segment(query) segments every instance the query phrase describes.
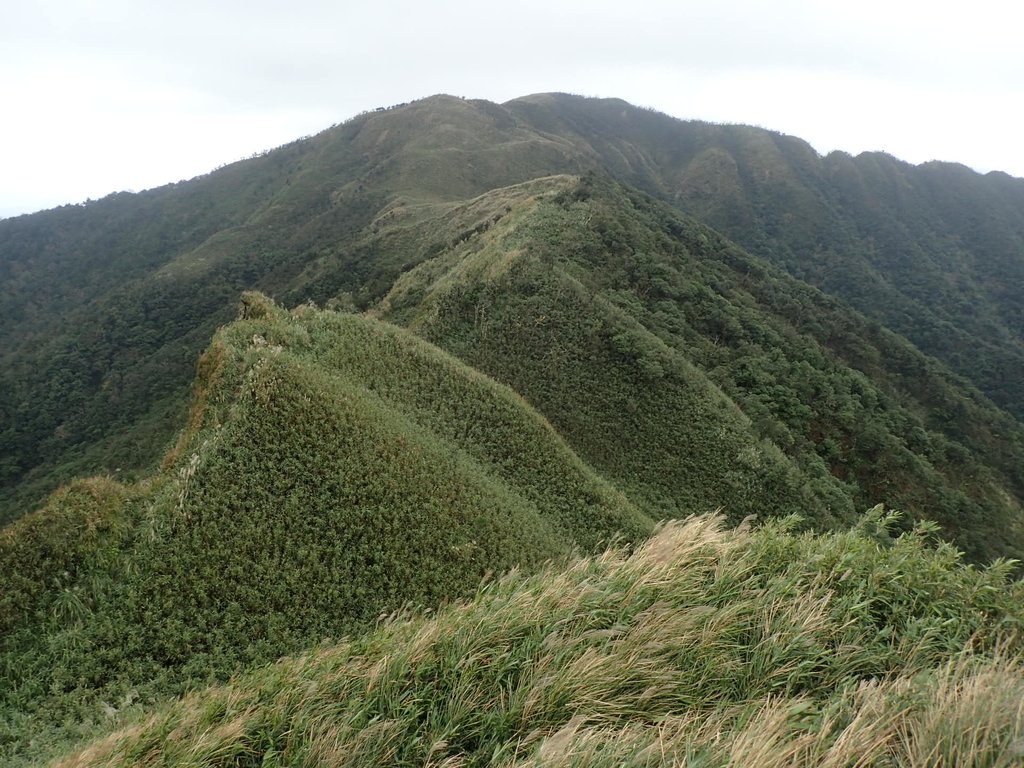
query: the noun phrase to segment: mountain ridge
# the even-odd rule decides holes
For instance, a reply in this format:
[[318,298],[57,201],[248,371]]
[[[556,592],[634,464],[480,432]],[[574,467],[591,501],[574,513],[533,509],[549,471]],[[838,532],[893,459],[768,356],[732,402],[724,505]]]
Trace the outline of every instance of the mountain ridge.
[[[1020,220],[1014,183],[1002,199],[960,168],[905,169],[886,156],[822,157],[799,140],[755,129],[684,123],[627,104],[551,94],[493,104],[441,96],[369,114],[189,184],[0,225],[0,314],[9,344],[0,351],[0,515],[0,758],[23,766],[44,762],[296,764],[351,759],[517,765],[651,759],[659,753],[721,765],[757,754],[781,764],[860,760],[878,752],[921,766],[919,744],[960,765],[1011,752],[1024,724],[1007,703],[1020,687],[1018,569],[1024,550],[1024,427],[1014,410]],[[931,355],[896,328],[902,322],[933,338]],[[673,711],[673,733],[650,730]],[[538,594],[551,611],[530,613]]]
[[653,531],[654,521],[584,463],[539,413],[515,393],[407,331],[372,319],[302,306],[289,313],[258,293],[244,295],[239,318],[219,331],[201,361],[189,420],[161,470],[129,487],[108,478],[84,479],[54,493],[46,506],[3,528],[0,534],[0,756],[31,752],[32,731],[62,734],[67,721],[86,727],[99,699],[128,696],[149,703],[334,637],[363,632],[382,616],[412,606],[427,608],[472,594],[482,580],[517,568],[525,572],[615,543],[639,542]]
[[[936,502],[902,495],[885,486],[907,470],[906,444],[921,440],[966,441],[980,449],[1004,429],[1014,430],[1010,419],[979,411],[946,423],[920,420],[929,407],[912,400],[914,389],[937,394],[958,383],[942,376],[904,343],[871,330],[864,319],[843,318],[852,327],[842,331],[831,315],[839,309],[814,290],[802,291],[779,271],[761,267],[748,256],[652,200],[593,178],[536,197],[535,215],[522,213],[423,263],[399,279],[374,313],[405,324],[528,395],[601,471],[629,484],[619,472],[636,442],[636,471],[658,487],[682,489],[686,452],[728,443],[723,434],[709,440],[699,417],[685,425],[667,410],[651,420],[647,435],[630,422],[651,417],[669,398],[666,372],[685,367],[680,382],[697,378],[733,404],[743,419],[758,421],[755,438],[777,443],[822,490],[834,475],[873,489],[850,505],[848,488],[837,487],[813,503],[790,501],[814,520],[825,514],[830,497],[839,519],[850,520],[855,507],[879,501],[951,522],[966,513],[938,512]],[[601,402],[620,369],[642,373],[632,402],[578,414],[574,405],[580,392],[594,392],[585,402]],[[980,463],[1002,467],[1008,492],[1015,497],[1023,485],[1017,462],[1024,444],[1018,435]],[[883,418],[903,436],[886,448],[866,436],[867,422]],[[877,371],[878,357],[888,357],[900,370],[914,371],[914,387]],[[501,322],[502,305],[513,298],[545,326],[519,322],[520,309]],[[446,275],[426,277],[443,288],[425,288],[417,274],[434,272],[446,259],[454,267]],[[954,471],[949,480],[910,481],[921,488],[957,487],[963,482]],[[879,383],[839,373],[853,361]],[[844,472],[834,463],[840,452],[850,458],[862,449],[861,459]],[[848,407],[862,414],[848,417],[851,434],[833,431]],[[753,494],[750,501],[764,513],[772,494]],[[714,481],[706,476],[692,487],[707,495]],[[824,444],[851,441],[830,458]],[[710,495],[709,506],[734,507],[734,502]],[[758,362],[770,352],[777,358],[775,371]],[[729,420],[719,415],[710,421],[726,432]],[[1011,503],[1003,522],[1019,516],[1019,507]],[[994,527],[982,539],[1013,535]],[[596,367],[578,352],[582,350],[604,361]],[[601,423],[609,430],[598,438],[592,428]],[[733,510],[736,520],[757,509]],[[926,461],[947,464],[939,452]],[[666,302],[689,308],[681,315]],[[866,417],[868,397],[876,415]],[[675,425],[660,433],[654,424]],[[657,434],[659,447],[645,444]],[[575,326],[587,328],[573,340]],[[765,459],[777,448],[767,444]],[[718,283],[712,292],[701,286]]]
[[[613,174],[649,192],[671,199],[679,208],[716,228],[758,256],[768,259],[886,324],[978,384],[977,371],[995,365],[994,382],[982,389],[1020,416],[1020,394],[1005,389],[1024,360],[1019,305],[1008,297],[1019,295],[1022,282],[1020,260],[1004,258],[1024,248],[1024,183],[1010,177],[960,173],[956,164],[911,165],[879,153],[866,153],[839,163],[843,156],[821,156],[804,141],[765,130],[733,126],[692,125],[640,109],[623,114],[617,101],[612,109],[601,100],[554,96],[541,99],[541,106],[569,112],[552,117],[586,141],[589,130],[614,150],[626,142],[634,151],[645,139],[661,150],[654,153],[655,163],[636,164]],[[946,288],[947,276],[941,263],[929,264],[936,256],[966,267],[959,291],[970,290],[974,307],[984,307],[997,297],[998,314],[976,321],[969,306],[942,317],[921,302],[921,295],[905,289],[924,278],[929,298]],[[917,182],[941,217],[929,220],[930,227],[948,219],[940,239],[923,227],[906,229],[887,213],[881,216],[864,208],[873,199],[882,199],[906,219],[925,207],[917,198],[902,195]],[[974,200],[984,200],[988,211],[975,205],[976,233],[932,178],[940,170],[948,183],[954,174],[957,185],[970,184]],[[886,266],[896,263],[899,252],[916,250],[914,266],[924,274],[871,278],[882,262],[872,254],[874,237],[885,250]],[[723,191],[700,183],[703,165],[717,156],[716,164],[735,165],[735,176]],[[1009,238],[993,248],[983,240],[998,220]],[[991,264],[997,257],[1010,291],[992,285]],[[862,173],[871,173],[870,195],[855,195],[855,184]],[[892,305],[905,307],[909,320],[881,311]],[[811,257],[838,274],[834,276],[813,270]],[[963,258],[980,249],[985,260],[972,265]],[[979,364],[978,349],[994,358],[988,366]],[[842,206],[858,206],[856,219],[843,214]],[[974,235],[969,249],[958,246],[958,239]],[[961,326],[975,325],[968,342]],[[717,168],[710,178],[722,184],[722,171]],[[961,334],[950,342],[943,338],[943,331]],[[870,234],[860,221],[875,218]],[[858,255],[858,263],[847,264],[851,253]],[[647,137],[670,138],[661,144]],[[531,115],[540,110],[533,100]],[[994,335],[1002,346],[990,343]]]
[[[154,463],[180,415],[193,356],[228,314],[241,289],[261,288],[292,305],[307,299],[369,309],[384,297],[403,273],[506,214],[497,208],[489,221],[455,222],[450,216],[464,200],[534,179],[558,171],[584,172],[612,157],[606,170],[670,199],[666,179],[705,202],[701,216],[729,231],[730,220],[716,221],[716,211],[731,210],[736,232],[751,223],[751,195],[784,194],[781,201],[824,200],[821,192],[792,181],[827,161],[799,140],[758,129],[683,122],[621,103],[546,93],[497,105],[440,95],[389,110],[365,114],[310,138],[202,178],[200,227],[177,246],[161,246],[175,222],[192,221],[196,214],[186,207],[188,184],[155,194],[97,202],[91,208],[112,213],[118,205],[163,200],[150,217],[166,229],[130,240],[117,228],[82,248],[98,257],[120,241],[122,255],[105,274],[90,266],[95,296],[76,310],[74,294],[55,294],[31,316],[8,303],[0,316],[17,327],[29,327],[21,346],[5,352],[12,401],[4,406],[5,488],[25,501],[54,480],[93,469]],[[814,206],[792,209],[783,244],[763,221],[752,252],[770,257],[783,246],[791,252],[813,223]],[[993,358],[984,381],[993,386],[1015,386],[1005,373],[1016,347],[1004,345],[1011,358]],[[128,285],[118,282],[140,245],[153,254]],[[27,250],[13,246],[0,226],[0,253],[9,270]],[[856,364],[870,376],[886,376],[873,351]],[[77,327],[98,329],[86,335],[53,329],[70,321]],[[965,349],[968,331],[954,328],[948,336]],[[25,296],[40,296],[34,282],[21,282]],[[1017,434],[1019,428],[1004,420],[999,434]],[[734,185],[718,168],[724,164],[737,173]],[[994,341],[977,342],[974,351],[992,348]],[[905,305],[912,314],[924,311],[914,302]],[[29,260],[20,275],[35,275]],[[772,221],[782,214],[767,207]],[[52,280],[53,270],[38,275]]]

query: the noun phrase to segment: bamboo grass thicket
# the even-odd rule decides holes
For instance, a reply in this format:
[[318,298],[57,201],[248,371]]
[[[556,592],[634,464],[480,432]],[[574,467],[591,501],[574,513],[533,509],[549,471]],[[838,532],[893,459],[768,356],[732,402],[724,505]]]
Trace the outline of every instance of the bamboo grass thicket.
[[[851,533],[795,535],[786,520],[755,530],[725,530],[719,518],[705,516],[667,524],[636,550],[617,549],[533,576],[513,574],[481,588],[474,599],[428,615],[396,616],[368,635],[288,659],[213,689],[191,694],[143,722],[133,723],[60,762],[60,766],[198,765],[363,766],[379,765],[622,766],[1010,766],[1018,763],[1024,724],[1024,670],[1018,633],[1022,625],[1021,588],[1002,564],[986,570],[963,566],[944,549],[931,549],[923,532],[902,535],[888,546],[877,539],[893,521],[875,510]],[[890,575],[884,586],[850,576],[865,567]]]

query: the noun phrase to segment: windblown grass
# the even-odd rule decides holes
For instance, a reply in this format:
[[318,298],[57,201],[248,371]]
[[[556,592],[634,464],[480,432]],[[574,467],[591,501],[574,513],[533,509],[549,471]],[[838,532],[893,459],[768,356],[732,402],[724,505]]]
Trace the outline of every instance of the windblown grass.
[[639,541],[650,535],[655,522],[581,461],[542,416],[511,391],[404,330],[364,317],[303,307],[290,314],[259,294],[245,296],[243,318],[221,330],[201,362],[191,417],[161,474],[130,489],[108,480],[83,480],[54,495],[48,506],[0,533],[0,762],[36,753],[36,745],[91,733],[110,716],[228,678],[233,673],[372,627],[382,616],[408,605],[430,607],[472,595],[484,578],[516,568],[533,573],[549,562],[600,551],[613,541]]
[[780,522],[756,531],[724,531],[717,518],[704,517],[668,524],[636,551],[616,550],[532,577],[514,574],[482,588],[474,600],[425,616],[395,617],[365,637],[289,659],[216,688],[199,692],[62,760],[62,766],[356,766],[385,765],[616,766],[625,765],[764,766],[999,766],[1016,764],[1024,722],[1024,671],[1017,634],[1022,624],[1020,583],[1010,583],[1005,565],[983,570],[962,566],[950,548],[929,549],[923,532],[902,536],[888,546],[877,543],[889,521],[874,511],[855,532],[822,536],[794,535]]

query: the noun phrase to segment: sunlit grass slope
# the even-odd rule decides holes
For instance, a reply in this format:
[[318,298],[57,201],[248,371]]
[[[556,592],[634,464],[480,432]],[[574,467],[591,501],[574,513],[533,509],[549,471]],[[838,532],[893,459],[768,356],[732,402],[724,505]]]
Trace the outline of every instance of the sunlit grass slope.
[[924,530],[889,540],[885,515],[875,509],[852,532],[796,536],[778,521],[758,530],[724,530],[717,519],[704,517],[669,524],[634,552],[616,550],[532,577],[512,575],[481,589],[473,600],[430,615],[396,619],[358,639],[291,658],[186,698],[144,719],[136,718],[58,764],[62,766],[659,766],[1011,766],[1019,763],[1024,728],[1024,668],[1017,634],[1023,627],[1021,584],[1007,581],[1008,567],[965,568],[951,547],[929,548]]
[[290,314],[257,293],[244,296],[242,318],[219,332],[201,362],[190,422],[159,476],[132,490],[104,480],[86,481],[54,495],[48,507],[6,530],[0,540],[4,556],[0,609],[4,708],[12,719],[0,728],[0,746],[66,720],[88,719],[102,700],[160,696],[370,625],[381,615],[409,604],[432,606],[472,593],[486,576],[518,568],[533,572],[544,562],[598,549],[615,540],[636,541],[649,535],[654,522],[579,460],[544,419],[517,395],[408,332],[372,319],[302,307]]

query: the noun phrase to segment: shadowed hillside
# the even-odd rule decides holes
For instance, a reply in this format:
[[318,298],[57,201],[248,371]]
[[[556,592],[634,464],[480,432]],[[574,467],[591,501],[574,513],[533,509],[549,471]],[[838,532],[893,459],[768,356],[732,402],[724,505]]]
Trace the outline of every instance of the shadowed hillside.
[[854,157],[838,152],[822,157],[800,139],[760,129],[677,120],[612,99],[590,99],[562,94],[543,94],[515,100],[504,105],[516,118],[573,143],[580,153],[620,179],[662,197],[763,258],[845,302],[907,338],[926,353],[938,357],[1019,418],[1024,414],[1024,391],[1018,371],[1024,370],[1024,181],[999,173],[979,174],[953,163],[928,163],[916,167],[877,152]]
[[31,766],[69,755],[63,765],[658,765],[1016,765],[1022,753],[1021,583],[1013,580],[1024,552],[1024,315],[1024,181],[937,163],[914,168],[883,155],[820,157],[802,141],[759,129],[679,121],[617,101],[545,93],[500,104],[438,96],[372,113],[188,182],[0,222],[0,700],[0,763]]
[[492,208],[510,214],[402,276],[378,309],[517,390],[546,415],[582,456],[643,505],[669,517],[720,506],[731,519],[799,511],[820,529],[847,524],[857,510],[878,502],[942,522],[946,532],[978,560],[1021,552],[1024,545],[1019,499],[1024,492],[1024,439],[1013,421],[974,390],[898,338],[724,241],[720,236],[644,196],[605,180],[562,177],[481,197],[464,210],[488,223]]

